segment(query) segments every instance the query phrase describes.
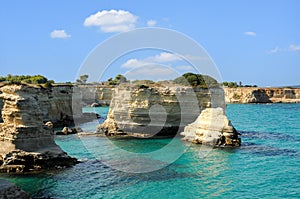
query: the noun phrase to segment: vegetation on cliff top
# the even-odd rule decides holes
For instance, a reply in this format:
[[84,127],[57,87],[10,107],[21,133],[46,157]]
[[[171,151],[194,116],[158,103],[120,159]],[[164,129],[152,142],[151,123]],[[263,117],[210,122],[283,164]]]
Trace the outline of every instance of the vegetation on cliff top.
[[172,81],[176,84],[180,84],[180,85],[196,87],[205,88],[205,89],[211,87],[218,87],[219,85],[219,83],[213,78],[209,76],[205,75],[190,73],[186,73],[182,75],[182,76],[175,79]]
[[243,85],[242,82],[241,83],[240,81],[238,85],[237,82],[223,82],[223,85],[229,88],[245,87],[257,87],[257,85]]
[[41,85],[46,88],[47,88],[51,87],[54,82],[53,80],[49,80],[45,77],[41,75],[36,75],[32,76],[28,75],[12,75],[10,74],[5,77],[0,76],[0,82],[4,83],[6,85],[10,85],[15,84],[19,85],[24,84],[37,84]]

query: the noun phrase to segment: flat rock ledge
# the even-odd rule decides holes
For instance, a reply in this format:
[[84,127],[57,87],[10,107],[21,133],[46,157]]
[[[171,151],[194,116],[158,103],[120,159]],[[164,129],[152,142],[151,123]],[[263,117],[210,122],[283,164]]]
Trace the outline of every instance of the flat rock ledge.
[[14,184],[2,179],[0,179],[0,199],[30,199],[30,196],[25,192],[15,185]]
[[199,116],[196,121],[186,126],[181,134],[183,136],[183,140],[189,141],[197,144],[201,144],[214,146],[219,147],[239,147],[241,144],[241,139],[239,138],[239,134],[228,119],[225,114],[224,110],[221,108],[208,108],[203,110]]
[[70,167],[74,165],[79,162],[74,158],[69,156],[64,152],[59,153],[48,151],[43,153],[31,152],[27,152],[20,150],[15,150],[8,153],[1,158],[0,159],[0,173],[16,173],[33,172],[46,170],[53,169],[60,169]]

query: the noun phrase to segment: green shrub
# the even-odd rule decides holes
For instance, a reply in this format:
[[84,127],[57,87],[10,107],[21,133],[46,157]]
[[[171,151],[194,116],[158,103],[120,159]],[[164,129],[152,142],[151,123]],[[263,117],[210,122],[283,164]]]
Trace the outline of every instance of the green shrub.
[[213,78],[209,76],[205,75],[190,73],[186,73],[182,75],[183,76],[177,78],[172,81],[176,84],[178,84],[188,86],[204,88],[212,87],[216,87],[219,86],[218,82]]

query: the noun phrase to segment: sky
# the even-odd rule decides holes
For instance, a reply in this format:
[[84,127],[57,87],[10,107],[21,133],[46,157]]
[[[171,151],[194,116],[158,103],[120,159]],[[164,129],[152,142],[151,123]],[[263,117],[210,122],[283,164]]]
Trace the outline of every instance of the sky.
[[[73,81],[77,78],[78,72],[85,61],[97,46],[109,39],[137,28],[153,27],[169,29],[182,33],[196,42],[206,51],[215,64],[223,81],[240,81],[244,84],[255,84],[261,86],[277,86],[300,85],[299,77],[300,73],[300,1],[284,0],[237,0],[219,1],[215,0],[165,1],[153,0],[149,1],[131,0],[113,1],[109,0],[47,0],[43,1],[33,0],[1,0],[0,5],[0,77],[9,74],[40,74],[59,82]],[[139,70],[141,66],[149,71],[142,73],[164,74],[170,78],[193,70],[190,65],[171,52],[156,49],[152,50],[147,49],[136,52],[132,52],[112,61],[111,66],[100,79],[104,79],[119,74],[128,74],[134,70]],[[157,70],[153,64],[166,66]],[[103,59],[100,54],[99,59]]]

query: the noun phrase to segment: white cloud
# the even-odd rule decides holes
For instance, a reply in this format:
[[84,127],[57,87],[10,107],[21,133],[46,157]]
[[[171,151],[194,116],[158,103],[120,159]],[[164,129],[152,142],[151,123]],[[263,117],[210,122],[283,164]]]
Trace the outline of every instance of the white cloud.
[[157,55],[152,58],[149,59],[155,62],[162,62],[160,63],[169,62],[181,60],[181,58],[175,54],[164,52],[160,53],[159,55]]
[[246,35],[249,36],[256,36],[257,34],[256,33],[251,31],[248,31],[243,33]]
[[140,60],[134,59],[130,59],[128,60],[123,64],[122,65],[123,68],[137,68],[147,64],[149,64],[149,62],[147,62]]
[[299,51],[300,49],[300,45],[297,45],[291,44],[288,49],[290,51]]
[[155,26],[157,22],[154,20],[148,20],[147,22],[147,26],[151,27]]
[[182,66],[177,66],[175,67],[179,70],[188,71],[189,70],[191,70],[195,69],[191,66],[187,65],[180,65]]
[[145,65],[149,64],[162,63],[172,62],[182,60],[180,57],[175,54],[164,52],[161,53],[157,55],[148,57],[144,59],[139,60],[137,59],[131,59],[127,60],[124,64],[120,65],[124,68],[136,68]]
[[66,30],[55,30],[51,32],[50,35],[51,38],[56,38],[65,39],[70,37],[72,36],[68,34],[64,31]]
[[272,54],[280,52],[287,52],[291,51],[292,52],[296,51],[300,51],[300,45],[291,44],[286,48],[284,48],[276,47],[268,51],[269,54]]
[[146,79],[156,81],[168,79],[173,79],[179,76],[179,74],[175,72],[175,71],[168,67],[155,64],[148,64],[150,65],[145,65],[138,68],[136,68],[126,72],[125,75],[128,79],[133,80],[142,79]]
[[278,52],[282,50],[278,47],[276,47],[268,51],[269,54],[279,53]]
[[138,17],[134,15],[128,11],[120,10],[103,10],[91,15],[85,19],[84,26],[96,26],[100,27],[101,31],[106,32],[125,32],[135,28],[135,24],[138,18]]

